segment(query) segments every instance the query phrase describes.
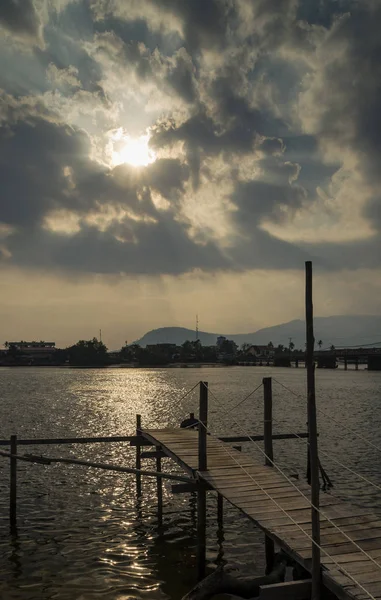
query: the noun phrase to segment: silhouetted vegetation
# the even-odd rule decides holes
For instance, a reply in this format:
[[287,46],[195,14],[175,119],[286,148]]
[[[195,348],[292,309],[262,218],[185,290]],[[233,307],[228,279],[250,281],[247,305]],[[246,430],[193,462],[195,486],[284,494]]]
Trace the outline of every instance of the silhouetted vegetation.
[[[104,343],[95,337],[89,340],[80,340],[75,344],[65,349],[56,348],[54,342],[8,342],[4,344],[7,349],[0,352],[0,365],[9,366],[62,366],[85,367],[99,367],[115,365],[123,365],[135,367],[159,367],[168,365],[217,364],[233,365],[240,364],[249,365],[253,364],[264,365],[273,364],[277,366],[290,366],[292,360],[303,360],[304,350],[296,349],[294,343],[290,340],[288,346],[280,344],[276,348],[271,341],[265,345],[243,343],[240,349],[235,342],[219,335],[215,345],[203,346],[199,340],[186,340],[181,346],[169,343],[148,344],[145,348],[136,343],[129,344],[125,343],[120,350],[109,352]],[[320,339],[316,345],[320,351],[323,343]],[[335,353],[335,345],[330,345],[330,351]]]
[[67,349],[69,364],[73,366],[104,366],[110,363],[107,354],[107,347],[95,337],[91,340],[80,340],[74,345]]

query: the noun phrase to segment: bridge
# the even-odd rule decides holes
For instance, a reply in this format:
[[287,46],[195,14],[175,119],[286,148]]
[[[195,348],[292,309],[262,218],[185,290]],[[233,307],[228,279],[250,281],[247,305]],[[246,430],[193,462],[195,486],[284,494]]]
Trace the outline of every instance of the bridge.
[[[359,364],[367,364],[368,370],[381,370],[381,348],[374,347],[372,348],[346,348],[330,350],[315,350],[313,354],[314,361],[318,368],[336,368],[339,360],[343,363],[346,371],[349,364],[354,364],[357,370]],[[302,364],[306,364],[306,353],[294,351],[290,352],[285,351],[281,353],[276,353],[272,356],[257,356],[251,361],[245,361],[238,363],[244,365],[252,364],[280,366],[290,367],[293,362],[297,368]]]

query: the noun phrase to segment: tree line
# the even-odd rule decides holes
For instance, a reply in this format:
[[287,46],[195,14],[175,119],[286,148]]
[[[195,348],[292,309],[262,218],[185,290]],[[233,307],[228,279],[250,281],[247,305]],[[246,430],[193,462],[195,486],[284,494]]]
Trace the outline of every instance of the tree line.
[[[36,357],[22,347],[6,342],[7,354],[2,358],[3,364],[17,365],[30,364],[64,365],[88,367],[97,367],[123,363],[147,366],[159,366],[175,362],[184,363],[217,363],[234,364],[238,362],[253,362],[259,358],[251,351],[257,349],[263,359],[276,355],[287,355],[304,352],[295,348],[295,344],[290,340],[289,345],[285,346],[281,344],[275,347],[271,341],[265,346],[261,346],[245,343],[239,348],[233,340],[223,338],[214,346],[203,346],[199,340],[192,341],[186,340],[180,347],[173,344],[159,344],[142,347],[137,343],[130,344],[126,342],[119,351],[110,353],[103,342],[95,337],[89,340],[80,340],[75,344],[64,349],[54,349],[50,354],[47,348],[47,358]],[[320,339],[317,344],[320,350],[323,343]],[[335,350],[333,345],[330,350]],[[42,347],[43,342],[38,343]]]

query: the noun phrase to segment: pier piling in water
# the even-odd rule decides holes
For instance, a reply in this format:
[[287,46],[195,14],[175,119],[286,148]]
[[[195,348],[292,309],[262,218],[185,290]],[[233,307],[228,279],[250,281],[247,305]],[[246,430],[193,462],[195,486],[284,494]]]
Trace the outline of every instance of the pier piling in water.
[[217,493],[217,517],[218,527],[221,528],[223,527],[223,496],[219,493]]
[[[197,497],[197,530],[198,544],[197,553],[198,579],[201,580],[205,577],[206,557],[206,490],[205,486],[198,486]],[[198,441],[198,469],[201,473],[207,470],[207,428],[208,406],[208,383],[200,381],[199,412]]]
[[[157,490],[158,512],[158,523],[160,527],[162,525],[163,515],[163,496],[162,479],[161,477],[157,477]],[[157,455],[156,460],[156,471],[161,474],[161,457]]]
[[[264,409],[264,439],[265,461],[265,466],[273,467],[273,448],[272,425],[272,380],[270,376],[262,379],[263,387]],[[274,542],[269,536],[265,535],[265,547],[266,569],[266,574],[270,573],[274,568],[275,550]]]
[[[137,442],[136,449],[136,469],[141,470],[141,445]],[[141,475],[137,473],[136,478],[136,489],[137,497],[140,497],[142,493],[141,479]],[[136,418],[136,436],[139,437],[141,436],[141,415],[137,413]]]
[[10,525],[11,533],[15,533],[17,526],[17,459],[14,457],[17,453],[17,435],[11,435],[10,440],[10,454],[13,455],[10,459]]

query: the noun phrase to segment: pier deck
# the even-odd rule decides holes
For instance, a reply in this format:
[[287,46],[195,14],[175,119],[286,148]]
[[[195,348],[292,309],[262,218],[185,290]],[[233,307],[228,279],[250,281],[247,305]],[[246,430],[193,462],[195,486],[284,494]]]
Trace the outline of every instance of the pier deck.
[[[216,491],[253,521],[269,537],[290,556],[307,570],[311,572],[311,540],[306,534],[311,535],[311,507],[309,502],[310,488],[306,483],[294,481],[298,489],[305,494],[306,498],[274,468],[261,464],[261,460],[235,450],[229,445],[212,436],[207,435],[207,471],[198,472],[198,431],[183,429],[161,429],[157,430],[142,430],[142,436],[159,448],[197,481],[204,482],[212,490]],[[381,598],[381,569],[373,561],[381,564],[381,518],[367,510],[361,509],[342,501],[327,493],[321,495],[321,545],[324,551],[321,555],[323,584],[342,600],[353,599]],[[332,523],[340,527],[342,534]],[[358,582],[354,583],[348,574]]]

